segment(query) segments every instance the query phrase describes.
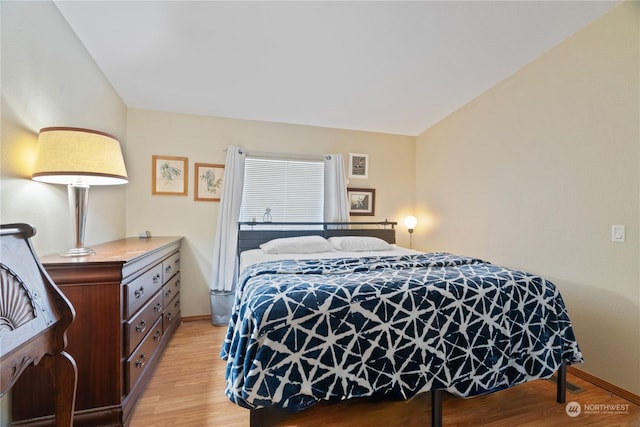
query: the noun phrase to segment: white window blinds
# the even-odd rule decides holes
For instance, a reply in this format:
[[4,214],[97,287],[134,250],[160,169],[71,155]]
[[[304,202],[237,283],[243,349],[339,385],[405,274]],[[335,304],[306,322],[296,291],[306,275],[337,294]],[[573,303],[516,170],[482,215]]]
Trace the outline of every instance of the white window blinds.
[[271,208],[271,222],[323,222],[324,192],[324,165],[322,161],[293,160],[258,158],[246,158],[243,194],[239,221],[254,221],[262,222],[266,208]]

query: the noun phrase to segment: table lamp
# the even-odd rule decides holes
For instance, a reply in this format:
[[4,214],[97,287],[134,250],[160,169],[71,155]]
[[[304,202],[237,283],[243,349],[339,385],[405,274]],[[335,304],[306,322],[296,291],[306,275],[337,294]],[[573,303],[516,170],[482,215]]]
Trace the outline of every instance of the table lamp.
[[410,235],[410,248],[413,248],[413,232],[417,223],[417,220],[415,216],[407,216],[404,221]]
[[119,142],[115,137],[102,132],[86,129],[67,127],[48,127],[40,130],[38,139],[36,159],[32,179],[41,182],[67,185],[70,210],[75,218],[72,224],[75,234],[75,247],[60,255],[67,256],[84,256],[94,254],[92,249],[84,246],[84,238],[90,185],[113,185],[124,184],[128,182],[127,174]]

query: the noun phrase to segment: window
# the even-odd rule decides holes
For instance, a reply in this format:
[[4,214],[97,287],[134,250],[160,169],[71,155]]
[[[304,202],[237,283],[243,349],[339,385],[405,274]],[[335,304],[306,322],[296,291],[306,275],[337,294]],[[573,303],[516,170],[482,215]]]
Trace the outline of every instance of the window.
[[254,221],[262,222],[266,208],[270,208],[272,222],[322,222],[324,215],[324,161],[302,160],[289,160],[265,158],[246,158],[243,194],[240,215],[240,221]]

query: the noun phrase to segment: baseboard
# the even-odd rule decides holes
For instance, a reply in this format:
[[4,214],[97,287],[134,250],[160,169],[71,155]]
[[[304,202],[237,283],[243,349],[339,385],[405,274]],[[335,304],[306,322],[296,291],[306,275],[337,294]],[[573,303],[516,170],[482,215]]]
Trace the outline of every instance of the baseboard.
[[571,374],[595,385],[606,391],[607,391],[640,406],[640,396],[639,396],[605,381],[595,376],[580,370],[573,366],[567,366],[567,372]]
[[200,315],[196,316],[183,316],[182,319],[183,322],[187,322],[198,321],[207,320],[211,321],[211,316],[209,315]]

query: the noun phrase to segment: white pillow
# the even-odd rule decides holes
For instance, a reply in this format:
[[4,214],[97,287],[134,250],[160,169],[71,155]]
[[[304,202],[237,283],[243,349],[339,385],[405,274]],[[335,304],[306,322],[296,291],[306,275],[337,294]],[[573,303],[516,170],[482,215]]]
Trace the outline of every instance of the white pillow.
[[393,248],[390,244],[380,238],[364,236],[345,236],[343,237],[332,237],[328,239],[336,249],[340,251],[350,252],[373,251],[379,251],[392,250]]
[[307,253],[328,252],[333,250],[333,245],[321,236],[315,235],[304,236],[274,239],[260,245],[260,248],[266,253],[273,254],[292,253],[296,253],[300,254]]

